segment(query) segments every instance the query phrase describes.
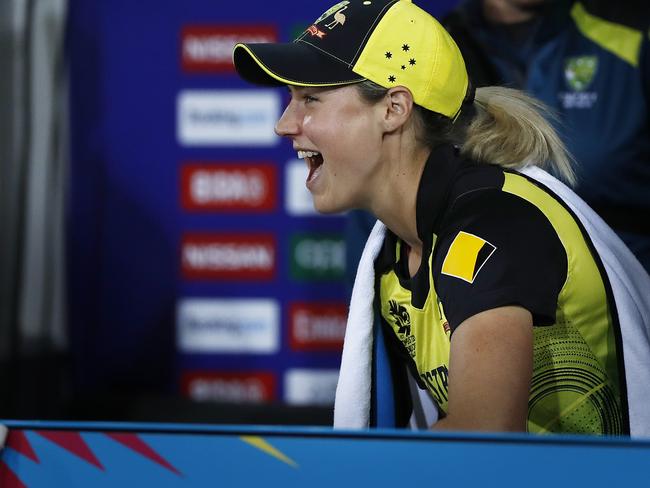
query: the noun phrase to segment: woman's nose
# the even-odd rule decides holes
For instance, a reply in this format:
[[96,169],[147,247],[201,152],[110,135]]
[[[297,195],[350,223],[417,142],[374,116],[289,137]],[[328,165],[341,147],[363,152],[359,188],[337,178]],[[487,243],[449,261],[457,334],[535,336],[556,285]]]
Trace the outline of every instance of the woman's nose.
[[290,102],[277,122],[274,129],[276,134],[280,136],[291,136],[297,134],[300,129],[299,117],[297,115],[292,102]]

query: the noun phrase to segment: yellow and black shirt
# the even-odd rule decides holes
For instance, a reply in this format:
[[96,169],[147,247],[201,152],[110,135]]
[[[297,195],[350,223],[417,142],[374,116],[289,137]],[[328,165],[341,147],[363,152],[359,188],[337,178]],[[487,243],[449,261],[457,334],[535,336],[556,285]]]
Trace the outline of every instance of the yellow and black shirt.
[[406,365],[418,380],[420,387],[430,390],[443,416],[447,409],[447,382],[451,334],[464,320],[482,311],[508,305],[518,305],[530,311],[534,322],[534,368],[529,400],[528,431],[533,432],[557,432],[619,434],[629,433],[621,341],[609,283],[586,232],[559,198],[540,184],[516,172],[462,159],[452,146],[443,145],[434,149],[426,164],[417,195],[417,229],[424,246],[422,264],[414,277],[409,276],[405,245],[389,231],[375,265],[380,310],[394,364]]

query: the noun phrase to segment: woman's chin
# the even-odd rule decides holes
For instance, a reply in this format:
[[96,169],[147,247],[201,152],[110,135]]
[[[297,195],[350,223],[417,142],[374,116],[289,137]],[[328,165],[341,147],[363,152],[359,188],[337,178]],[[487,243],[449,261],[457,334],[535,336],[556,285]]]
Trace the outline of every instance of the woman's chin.
[[314,197],[313,201],[315,210],[319,213],[324,214],[335,214],[344,212],[348,210],[346,207],[339,205],[334,204],[334,202],[329,202],[322,198]]

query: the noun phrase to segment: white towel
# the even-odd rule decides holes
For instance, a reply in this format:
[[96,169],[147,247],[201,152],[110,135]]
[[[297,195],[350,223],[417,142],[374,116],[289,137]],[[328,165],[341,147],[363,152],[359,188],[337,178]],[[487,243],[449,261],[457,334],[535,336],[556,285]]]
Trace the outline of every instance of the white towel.
[[[643,267],[611,229],[570,189],[549,174],[537,167],[529,167],[521,171],[545,185],[567,203],[584,226],[601,258],[609,278],[617,308],[622,333],[628,397],[631,435],[635,437],[650,437],[650,319],[650,278]],[[374,275],[374,262],[381,248],[385,234],[385,226],[378,221],[370,234],[362,255],[357,272],[350,305],[339,379],[335,398],[334,428],[361,429],[369,427],[372,366]],[[435,412],[427,398],[421,395],[412,399],[415,404],[421,404],[426,412],[434,416],[428,418],[424,426],[431,425],[435,420]]]
[[543,184],[561,198],[573,211],[587,231],[603,263],[611,285],[621,329],[629,409],[630,433],[632,437],[650,437],[650,278],[644,268],[620,239],[594,211],[568,187],[552,176],[538,167],[526,167],[522,172]]
[[357,271],[353,288],[345,335],[340,372],[336,392],[334,414],[334,427],[345,429],[363,429],[369,426],[371,391],[373,330],[374,317],[373,308],[375,279],[374,274],[374,262],[382,246],[386,227],[378,220],[370,234],[363,251]]

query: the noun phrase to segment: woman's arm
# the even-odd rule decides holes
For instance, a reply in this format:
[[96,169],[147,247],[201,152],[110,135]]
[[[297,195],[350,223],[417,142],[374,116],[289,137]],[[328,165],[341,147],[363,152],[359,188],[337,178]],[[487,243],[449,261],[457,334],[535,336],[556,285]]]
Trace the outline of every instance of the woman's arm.
[[452,336],[451,341],[448,385],[449,391],[448,415],[432,426],[433,430],[521,431],[526,431],[529,391],[532,374],[533,352],[533,333],[532,316],[526,309],[516,306],[508,306],[484,311],[467,319],[457,327]]

